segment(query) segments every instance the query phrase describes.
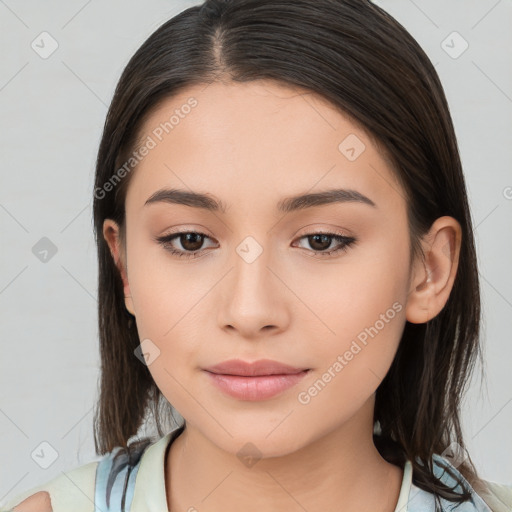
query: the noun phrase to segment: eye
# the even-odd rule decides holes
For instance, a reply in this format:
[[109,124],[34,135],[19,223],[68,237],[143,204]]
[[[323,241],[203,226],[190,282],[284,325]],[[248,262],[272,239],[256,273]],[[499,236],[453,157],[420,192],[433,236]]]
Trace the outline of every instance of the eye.
[[[350,246],[356,242],[355,237],[348,237],[338,233],[333,233],[319,232],[305,235],[299,238],[299,240],[306,239],[315,254],[321,257],[327,257],[342,251],[347,251]],[[337,241],[338,243],[334,249],[329,249],[333,241]]]
[[[205,239],[210,239],[210,237],[204,233],[192,231],[181,231],[154,239],[173,255],[182,258],[196,258],[200,256],[202,246]],[[298,240],[307,239],[308,243],[313,250],[314,254],[322,257],[326,257],[346,250],[357,241],[352,237],[348,237],[338,233],[332,233],[318,232],[305,235]],[[175,240],[179,241],[182,249],[176,249],[173,244]],[[338,241],[337,247],[329,249],[333,241]]]
[[[167,250],[172,254],[178,257],[191,258],[196,258],[205,239],[206,238],[210,238],[204,233],[192,231],[183,231],[156,238],[157,243],[158,242]],[[177,249],[173,247],[172,243],[177,238],[183,249]]]

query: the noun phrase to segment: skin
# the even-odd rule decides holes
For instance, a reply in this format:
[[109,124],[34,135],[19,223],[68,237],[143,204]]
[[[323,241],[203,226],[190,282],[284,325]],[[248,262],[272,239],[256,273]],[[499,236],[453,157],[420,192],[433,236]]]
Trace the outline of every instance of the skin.
[[[163,103],[149,116],[140,133],[145,138],[193,95],[199,104],[137,164],[126,195],[126,241],[120,239],[118,225],[108,218],[104,224],[104,236],[123,278],[126,308],[135,315],[140,339],[148,339],[161,352],[148,367],[159,389],[187,421],[186,431],[171,445],[165,460],[166,495],[170,511],[236,511],[395,511],[404,471],[382,459],[372,441],[375,392],[393,361],[406,320],[420,324],[436,316],[446,304],[455,278],[462,234],[458,222],[450,217],[438,218],[422,241],[426,260],[409,261],[409,240],[405,196],[390,166],[364,131],[318,95],[270,81],[260,80],[242,84],[220,83],[190,87]],[[299,384],[271,399],[245,402],[225,395],[211,383],[202,369],[233,357],[249,361],[265,358],[312,370]],[[326,386],[306,404],[299,403],[298,393],[309,390],[366,327],[371,326],[397,302],[402,308]],[[376,203],[376,208],[357,202],[334,203],[283,214],[276,206],[284,197],[332,188],[356,189]],[[228,206],[225,214],[164,202],[143,206],[153,193],[164,186],[212,194]],[[188,259],[175,257],[153,238],[176,231],[205,233],[208,237],[194,245],[179,237],[171,243],[176,250],[202,250],[200,257]],[[320,245],[306,236],[318,232],[340,233],[357,239],[346,251],[322,257]],[[337,147],[351,133],[365,144],[365,150],[352,162]],[[248,236],[253,237],[264,251],[249,264],[235,249]],[[250,468],[236,455],[249,442],[257,448],[259,458]],[[340,246],[334,237],[324,243],[330,250]]]

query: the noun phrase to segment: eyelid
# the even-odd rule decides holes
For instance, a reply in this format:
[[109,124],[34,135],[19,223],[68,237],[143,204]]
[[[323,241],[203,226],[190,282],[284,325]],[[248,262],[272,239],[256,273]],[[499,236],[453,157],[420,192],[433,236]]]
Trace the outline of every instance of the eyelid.
[[[312,236],[325,235],[333,239],[338,241],[338,246],[334,249],[320,251],[310,250],[302,248],[305,253],[311,253],[307,256],[319,259],[333,258],[337,255],[348,251],[349,248],[358,242],[357,238],[342,233],[337,229],[318,229],[310,228],[309,231],[301,235],[295,236],[294,240],[301,240]],[[208,255],[211,251],[204,248],[193,251],[180,250],[172,247],[171,242],[185,234],[193,233],[208,239],[216,241],[214,237],[194,229],[179,228],[164,235],[155,237],[154,240],[161,245],[172,255],[177,258],[196,259]]]
[[308,226],[298,231],[294,238],[312,235],[318,234],[335,235],[342,236],[348,238],[352,236],[345,231],[335,227],[325,228],[326,227],[316,228]]
[[184,224],[186,225],[181,225],[166,229],[163,232],[159,237],[163,237],[171,235],[177,233],[196,233],[205,235],[211,238],[215,238],[211,234],[207,228],[201,225],[188,225]]
[[301,240],[311,236],[322,235],[326,235],[334,240],[338,240],[338,244],[341,244],[337,248],[324,251],[315,251],[304,249],[308,253],[312,253],[308,256],[315,258],[326,258],[330,257],[334,254],[337,254],[345,252],[352,246],[358,242],[357,238],[353,236],[345,234],[335,229],[327,230],[314,230],[314,229],[299,235],[293,239],[296,240]]
[[317,233],[334,234],[347,237],[351,237],[353,236],[349,230],[327,223],[321,223],[315,222],[309,224],[302,227],[294,233],[293,237],[308,235]]

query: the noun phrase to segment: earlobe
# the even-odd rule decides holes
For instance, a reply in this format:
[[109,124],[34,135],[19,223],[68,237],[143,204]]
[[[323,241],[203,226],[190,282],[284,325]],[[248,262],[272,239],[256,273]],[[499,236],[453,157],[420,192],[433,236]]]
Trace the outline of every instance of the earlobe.
[[114,262],[120,273],[121,279],[122,279],[124,292],[126,309],[133,315],[135,315],[133,305],[128,279],[126,264],[121,245],[119,231],[119,226],[113,219],[105,219],[103,225],[103,235],[109,247]]
[[408,294],[406,308],[406,319],[412,323],[424,323],[437,316],[444,307],[450,295],[457,272],[461,242],[461,227],[457,220],[447,215],[439,218],[434,222],[422,241],[422,245],[424,253],[424,260],[419,259],[414,264],[410,287]]

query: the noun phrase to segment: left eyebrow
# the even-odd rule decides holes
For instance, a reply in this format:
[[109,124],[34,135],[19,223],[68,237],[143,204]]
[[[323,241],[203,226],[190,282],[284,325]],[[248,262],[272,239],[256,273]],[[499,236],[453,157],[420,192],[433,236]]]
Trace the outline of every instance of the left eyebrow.
[[[332,189],[315,193],[303,194],[285,198],[278,202],[277,207],[278,211],[287,213],[312,207],[335,203],[355,202],[368,205],[372,207],[377,208],[376,204],[368,197],[357,191],[349,189]],[[183,205],[213,211],[219,211],[226,214],[226,205],[220,200],[213,195],[177,189],[160,189],[151,195],[146,201],[144,206],[158,202],[164,202]]]
[[365,204],[377,208],[376,204],[369,198],[356,190],[346,189],[332,189],[315,193],[298,195],[283,199],[278,204],[278,210],[286,213],[307,208],[334,203],[338,203],[353,202]]

